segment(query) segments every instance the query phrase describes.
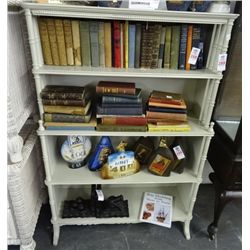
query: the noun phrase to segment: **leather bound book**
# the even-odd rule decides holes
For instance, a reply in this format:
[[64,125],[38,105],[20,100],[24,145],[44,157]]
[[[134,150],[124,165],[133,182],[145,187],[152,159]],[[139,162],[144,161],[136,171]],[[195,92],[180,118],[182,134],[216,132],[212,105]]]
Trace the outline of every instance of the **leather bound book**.
[[193,29],[193,25],[188,25],[187,40],[186,55],[186,64],[185,68],[186,70],[190,70],[190,64],[188,62],[192,48],[192,37]]
[[119,68],[121,67],[121,50],[120,45],[121,47],[120,40],[120,22],[118,21],[113,21],[113,31],[114,53],[114,67]]
[[186,53],[187,41],[188,25],[184,24],[182,24],[181,27],[180,42],[179,59],[179,69],[185,70],[186,62]]
[[80,21],[80,35],[81,51],[82,65],[85,66],[91,66],[91,53],[90,42],[89,25],[89,21]]
[[121,64],[121,68],[124,68],[124,23],[122,22],[120,22],[120,52]]
[[169,108],[185,109],[187,108],[186,104],[184,100],[181,100],[181,103],[176,105],[177,104],[163,103],[149,101],[148,104],[148,105],[156,107]]
[[117,82],[113,82],[101,81],[97,84],[96,89],[96,93],[111,93],[122,94],[135,95],[136,91],[135,87],[135,83]]
[[141,47],[141,28],[142,28],[140,23],[137,23],[136,26],[136,34],[135,49],[135,68],[140,68],[140,63]]
[[162,25],[156,24],[154,26],[153,46],[152,47],[152,55],[151,68],[153,69],[158,68],[159,49],[160,47],[161,37],[161,33]]
[[146,117],[140,116],[136,117],[135,115],[134,117],[126,116],[124,117],[118,116],[114,117],[105,117],[101,118],[102,124],[111,125],[145,125],[147,124],[147,120]]
[[71,26],[71,20],[67,19],[64,19],[63,22],[64,31],[65,41],[66,50],[67,58],[67,64],[72,66],[73,65],[74,65],[73,45],[72,29]]
[[99,67],[99,61],[100,63],[99,56],[99,37],[98,39],[99,33],[99,22],[94,21],[90,21],[90,35],[91,53],[91,58],[92,66],[97,67]]
[[42,49],[44,62],[47,65],[53,65],[53,61],[52,56],[50,45],[49,37],[47,27],[46,19],[44,18],[38,18],[38,22],[40,37]]
[[187,114],[173,113],[156,112],[150,111],[146,111],[146,117],[149,118],[156,118],[167,119],[181,121],[187,121]]
[[160,44],[159,51],[158,64],[158,68],[162,68],[163,63],[164,51],[165,44],[166,34],[166,27],[162,27],[161,30]]
[[143,113],[143,108],[141,107],[134,108],[122,107],[117,108],[113,107],[106,108],[102,107],[99,105],[97,105],[97,114],[100,115],[118,115],[116,116],[125,115],[132,116],[137,115],[135,116],[144,114]]
[[72,20],[71,22],[72,26],[72,30],[73,44],[73,52],[75,63],[76,66],[80,66],[82,65],[81,54],[80,37],[80,22],[77,20]]
[[49,37],[51,49],[52,57],[53,61],[53,65],[60,65],[59,56],[57,41],[56,35],[55,24],[54,19],[52,18],[48,18],[46,19],[47,23],[47,26]]
[[170,67],[170,59],[171,45],[172,29],[172,27],[170,26],[166,26],[166,38],[165,42],[164,59],[164,68],[165,68],[169,69]]
[[60,65],[65,66],[67,65],[67,58],[66,54],[65,39],[64,32],[62,19],[55,19],[55,25],[57,41],[58,49],[59,53],[59,57]]
[[104,41],[105,57],[105,67],[112,67],[112,49],[111,30],[111,22],[105,22],[104,25]]
[[56,105],[63,106],[85,106],[89,100],[90,99],[84,98],[82,100],[72,99],[42,99],[43,106],[44,105],[53,105],[58,106]]
[[173,69],[178,69],[178,61],[179,55],[180,37],[180,25],[176,25],[172,26],[172,38],[171,43],[170,60],[170,68]]
[[105,56],[104,39],[104,22],[99,22],[99,31],[98,35],[99,43],[99,63],[100,67],[105,67]]

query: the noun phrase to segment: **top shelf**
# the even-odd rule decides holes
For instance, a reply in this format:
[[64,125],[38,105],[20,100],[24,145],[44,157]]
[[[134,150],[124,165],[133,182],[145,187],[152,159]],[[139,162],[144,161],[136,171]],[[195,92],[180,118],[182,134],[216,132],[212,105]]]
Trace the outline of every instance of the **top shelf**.
[[133,10],[126,8],[93,7],[89,6],[50,4],[24,3],[21,6],[25,9],[30,9],[32,14],[36,16],[44,16],[65,17],[78,18],[101,19],[126,20],[142,21],[159,22],[188,23],[211,24],[227,24],[228,20],[233,20],[237,18],[239,14],[221,13],[193,12],[183,11],[153,10],[155,11],[137,10]]

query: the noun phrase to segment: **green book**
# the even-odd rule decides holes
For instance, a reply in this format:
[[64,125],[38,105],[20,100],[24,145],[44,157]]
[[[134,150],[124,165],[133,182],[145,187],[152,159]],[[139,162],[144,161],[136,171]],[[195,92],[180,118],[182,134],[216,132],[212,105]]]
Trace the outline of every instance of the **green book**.
[[99,54],[99,22],[94,21],[90,21],[90,36],[91,54],[91,60],[92,66],[97,67],[99,67],[100,66],[99,61],[100,63]]
[[81,53],[83,66],[91,66],[91,55],[90,50],[91,52],[90,43],[89,26],[89,22],[87,21],[80,21],[80,33]]
[[105,56],[104,39],[104,22],[99,22],[99,31],[98,35],[99,43],[99,63],[100,67],[105,67]]
[[114,125],[99,124],[96,126],[96,130],[99,131],[117,131],[136,132],[143,132],[147,131],[147,126],[143,125],[144,126],[130,125],[118,125],[120,126]]
[[178,60],[179,56],[180,38],[180,28],[182,27],[175,25],[177,26],[172,26],[172,38],[171,43],[170,60],[170,68],[173,69],[178,69]]
[[166,29],[166,38],[165,42],[164,59],[164,68],[168,68],[169,70],[170,66],[170,55],[171,43],[171,39],[172,31],[171,26],[167,26]]

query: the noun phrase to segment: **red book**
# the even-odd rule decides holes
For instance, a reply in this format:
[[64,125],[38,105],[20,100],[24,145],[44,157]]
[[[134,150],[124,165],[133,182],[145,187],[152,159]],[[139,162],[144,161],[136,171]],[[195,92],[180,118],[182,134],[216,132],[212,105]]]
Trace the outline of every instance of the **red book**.
[[135,95],[136,92],[135,83],[127,82],[115,82],[101,81],[97,84],[96,89],[96,93],[101,94],[122,94]]
[[102,120],[102,124],[111,125],[146,125],[147,123],[147,118],[142,116],[140,117],[121,117],[117,116],[115,117],[103,117]]
[[113,31],[114,47],[114,67],[119,68],[121,68],[121,40],[120,22],[118,21],[114,21],[113,24]]
[[149,100],[149,102],[160,103],[173,104],[177,105],[181,105],[182,101],[181,103],[181,100],[167,99],[162,99],[150,97]]

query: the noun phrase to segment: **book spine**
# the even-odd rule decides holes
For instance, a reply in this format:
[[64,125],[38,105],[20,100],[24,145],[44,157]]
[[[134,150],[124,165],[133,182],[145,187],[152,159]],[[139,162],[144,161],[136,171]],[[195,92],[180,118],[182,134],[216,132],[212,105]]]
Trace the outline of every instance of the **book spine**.
[[171,99],[167,100],[169,99],[162,99],[150,97],[149,100],[149,102],[156,103],[160,103],[171,104],[180,105],[181,103],[181,101],[179,100],[175,100]]
[[147,119],[144,117],[103,117],[102,120],[102,124],[111,125],[146,125],[147,123]]
[[58,106],[56,105],[63,106],[85,106],[87,103],[86,99],[79,100],[75,99],[42,99],[43,106],[44,105],[53,105]]
[[180,128],[170,127],[169,128],[165,127],[157,127],[151,128],[153,127],[148,127],[148,131],[153,132],[187,132],[191,130],[191,128],[189,127]]
[[89,26],[89,22],[87,21],[80,21],[80,36],[81,48],[81,52],[82,64],[85,66],[91,66],[91,54],[90,41]]
[[53,65],[60,65],[58,49],[56,35],[56,33],[54,19],[50,18],[47,18],[47,26],[49,37],[51,49],[53,62]]
[[52,56],[50,45],[49,37],[47,28],[46,19],[44,18],[38,18],[38,22],[40,37],[42,47],[42,51],[44,60],[44,63],[48,65],[53,65],[53,61]]
[[[192,47],[199,48],[200,38],[201,34],[201,30],[200,26],[196,25],[195,24],[193,28],[192,43]],[[195,65],[190,65],[190,69],[193,70],[197,69],[197,61]]]
[[120,126],[113,125],[109,125],[99,124],[96,126],[96,130],[99,131],[126,131],[130,132],[134,131],[143,132],[147,131],[147,126],[136,126],[132,125],[130,126],[123,125],[125,126],[118,125]]
[[188,70],[190,70],[190,64],[188,63],[192,48],[192,37],[193,29],[193,25],[188,25],[187,40],[186,56],[186,65],[185,69]]
[[120,68],[121,66],[121,60],[120,55],[121,57],[120,38],[120,22],[118,21],[113,21],[113,27],[114,33],[113,37],[114,43],[114,67],[116,68]]
[[99,61],[100,59],[99,63],[100,67],[105,67],[105,56],[104,39],[104,22],[99,22],[99,32],[98,36],[99,42]]
[[180,26],[175,25],[177,26],[172,26],[172,37],[171,44],[170,61],[170,68],[173,69],[178,69],[178,62],[179,54],[180,36]]
[[151,68],[153,69],[158,68],[158,60],[160,44],[161,32],[162,25],[160,25],[156,24],[155,26],[154,24],[154,34],[153,38],[152,55]]
[[79,21],[77,20],[72,20],[71,22],[72,26],[72,30],[73,44],[73,52],[75,63],[76,66],[80,66],[82,64],[81,59],[81,54],[80,37],[80,28]]
[[73,65],[74,65],[73,45],[73,39],[72,34],[71,21],[67,19],[64,19],[63,22],[64,32],[65,38],[65,42],[67,58],[67,64],[72,66]]
[[54,113],[50,114],[48,113],[44,113],[44,122],[64,122],[81,123],[86,123],[90,121],[90,115],[88,116],[74,115],[60,114]]
[[129,54],[128,48],[129,44],[129,25],[128,21],[125,21],[124,28],[124,68],[128,68],[128,56],[129,58],[128,54]]
[[104,25],[104,41],[105,57],[105,67],[112,67],[112,50],[111,33],[111,22],[105,22]]
[[91,58],[92,66],[97,67],[99,67],[99,40],[98,36],[99,30],[99,26],[98,22],[92,21],[90,23],[90,35],[91,53]]
[[136,99],[128,98],[117,97],[111,96],[102,96],[102,103],[142,103],[142,99],[140,98],[134,98]]
[[134,24],[129,24],[129,66],[127,67],[132,68],[134,68],[135,64],[134,66],[135,60],[135,41],[136,25]]
[[159,51],[158,64],[158,68],[162,68],[164,53],[165,42],[166,36],[166,27],[162,27],[161,31],[160,44]]
[[121,22],[120,25],[120,52],[121,64],[121,68],[124,68],[124,23]]
[[151,102],[152,101],[148,102],[148,105],[151,106],[166,108],[173,108],[186,109],[186,104],[184,102],[180,104],[176,105],[175,104],[163,103],[159,103]]
[[136,34],[135,49],[135,68],[140,68],[140,58],[141,52],[140,54],[141,50],[141,24],[138,24],[137,22],[136,27]]
[[147,118],[157,118],[168,119],[182,121],[187,121],[187,115],[185,114],[169,113],[158,112],[146,111],[146,114]]
[[131,109],[124,107],[126,108],[103,108],[99,106],[97,106],[97,113],[100,115],[142,115],[143,111],[142,108],[131,108]]
[[40,95],[42,99],[47,99],[51,100],[55,99],[68,100],[66,99],[75,100],[80,100],[82,101],[84,97],[84,94],[82,93],[74,93],[54,92],[42,91]]
[[179,69],[185,70],[186,58],[187,39],[188,25],[184,24],[182,25],[181,26],[180,42],[179,57]]
[[79,130],[90,131],[95,130],[95,126],[88,126],[84,127],[80,126],[63,126],[53,125],[55,126],[47,125],[45,122],[44,126],[46,127],[46,130]]
[[179,113],[186,114],[187,112],[187,110],[186,109],[170,108],[157,107],[153,106],[154,107],[150,106],[148,108],[149,111],[161,112],[172,113]]
[[64,32],[62,19],[55,19],[55,25],[57,41],[58,48],[59,54],[59,59],[60,65],[65,66],[67,65],[67,58],[66,54],[65,39]]
[[204,43],[202,40],[200,43],[199,41],[199,47],[200,51],[197,61],[197,69],[202,69],[203,67],[203,63],[204,59],[203,57]]
[[85,115],[86,113],[86,108],[82,107],[72,106],[56,106],[44,105],[43,108],[44,108],[44,112],[49,113],[57,113],[64,114],[81,115]]
[[116,109],[121,108],[142,108],[142,103],[102,103],[101,107],[106,108],[118,108]]
[[170,60],[171,44],[172,32],[172,28],[171,26],[167,26],[166,29],[166,36],[165,43],[164,60],[164,68],[165,68],[169,69],[170,67]]
[[107,93],[118,94],[127,94],[134,95],[135,93],[135,89],[131,88],[124,88],[113,86],[114,87],[109,86],[105,87],[106,86],[98,86],[97,84],[96,89],[96,93],[101,94]]

